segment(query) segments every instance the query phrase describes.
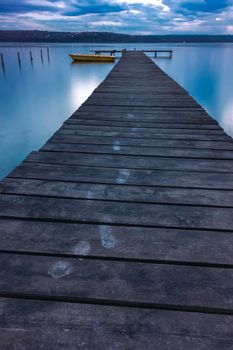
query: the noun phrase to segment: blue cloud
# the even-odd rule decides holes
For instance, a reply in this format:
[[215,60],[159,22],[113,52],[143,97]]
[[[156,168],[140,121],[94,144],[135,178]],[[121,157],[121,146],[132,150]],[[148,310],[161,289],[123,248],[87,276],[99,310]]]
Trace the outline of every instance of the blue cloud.
[[[0,13],[22,13],[38,11],[51,11],[51,7],[49,6],[33,5],[32,3],[28,3],[23,0],[0,0]],[[48,3],[53,2],[55,1],[48,0]]]
[[[113,31],[121,33],[137,33],[158,34],[193,33],[214,34],[233,33],[232,19],[231,14],[233,10],[233,0],[163,0],[159,1],[119,0],[0,0],[0,29],[34,29],[36,28],[50,30],[91,31]],[[15,19],[15,24],[11,19]]]
[[82,1],[77,1],[77,4],[73,4],[71,10],[64,12],[64,15],[71,16],[83,15],[88,14],[99,14],[104,13],[102,14],[111,13],[115,13],[120,12],[124,10],[124,7],[121,5],[113,3],[102,1],[98,1],[94,0],[96,1]]
[[208,12],[213,13],[218,12],[230,6],[230,1],[228,0],[220,0],[222,1],[216,0],[203,0],[205,1],[197,2],[199,1],[183,2],[180,6],[181,10],[184,9],[193,12]]

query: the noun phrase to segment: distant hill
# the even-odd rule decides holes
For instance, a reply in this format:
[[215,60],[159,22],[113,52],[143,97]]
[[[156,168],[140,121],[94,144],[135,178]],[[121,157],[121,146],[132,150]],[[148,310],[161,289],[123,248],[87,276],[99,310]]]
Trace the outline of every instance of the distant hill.
[[233,35],[136,35],[120,34],[105,32],[56,32],[32,30],[33,31],[15,30],[0,30],[0,42],[29,42],[40,43],[44,42],[49,43],[180,43],[184,42],[191,43],[228,43],[233,42]]

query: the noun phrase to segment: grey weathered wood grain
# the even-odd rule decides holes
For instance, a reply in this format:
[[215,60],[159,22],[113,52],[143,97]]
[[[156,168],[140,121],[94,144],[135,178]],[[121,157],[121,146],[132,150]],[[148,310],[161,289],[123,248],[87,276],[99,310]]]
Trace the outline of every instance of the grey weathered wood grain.
[[72,114],[71,119],[74,119],[80,116],[85,117],[90,116],[96,118],[107,118],[111,120],[115,119],[120,120],[126,120],[147,122],[166,121],[166,120],[171,121],[171,120],[177,123],[181,122],[186,123],[193,123],[197,122],[214,123],[216,124],[216,121],[210,119],[208,115],[205,111],[201,109],[171,108],[144,108],[139,107],[135,108],[118,107],[110,106],[112,107],[107,106],[103,107],[99,106],[88,106],[88,107],[83,104],[77,111]]
[[159,153],[159,148],[170,148],[175,149],[180,148],[180,152],[182,148],[191,150],[191,153],[199,153],[201,149],[210,149],[211,151],[218,150],[226,151],[226,155],[232,153],[227,151],[233,151],[233,144],[232,140],[226,141],[211,141],[189,140],[180,140],[158,139],[139,139],[131,137],[127,138],[127,137],[122,138],[113,136],[111,137],[84,135],[65,135],[55,134],[50,138],[49,142],[63,143],[80,144],[82,143],[90,145],[94,144],[98,146],[99,145],[110,145],[112,146],[117,145],[126,146],[147,147],[151,148],[155,147]]
[[65,349],[74,350],[81,348],[101,350],[105,349],[120,350],[131,349],[140,350],[144,348],[150,350],[159,350],[163,349],[170,350],[194,350],[199,349],[203,350],[216,349],[229,350],[233,347],[232,326],[232,316],[187,312],[119,307],[58,302],[29,300],[20,300],[0,298],[0,332],[2,346],[8,349],[17,350],[26,346],[30,349],[41,350],[41,343],[46,350],[61,350]]
[[147,116],[164,115],[170,115],[174,113],[179,118],[180,115],[185,115],[185,117],[193,119],[195,115],[203,116],[203,119],[207,117],[207,115],[202,108],[197,106],[192,108],[188,108],[184,106],[182,107],[172,106],[168,107],[164,106],[156,106],[158,107],[152,106],[126,106],[128,105],[123,106],[119,106],[105,105],[106,106],[98,105],[89,105],[83,104],[79,109],[79,113],[83,113],[86,112],[87,114],[94,113],[110,113],[127,115],[128,114],[140,114],[143,118],[143,115]]
[[181,105],[184,101],[188,102],[188,100],[191,104],[195,101],[194,100],[189,94],[178,95],[171,93],[158,94],[152,93],[143,94],[137,93],[139,94],[131,93],[123,93],[119,90],[116,94],[111,92],[107,93],[95,92],[95,90],[89,98],[88,101],[90,101],[93,99],[102,99],[106,100],[111,99],[113,102],[113,106],[115,101],[114,100],[117,94],[118,99],[121,100],[135,101],[136,100],[141,101],[146,101],[150,102],[155,101],[167,101],[167,100],[180,102]]
[[[110,145],[96,144],[88,144],[88,138],[84,139],[86,143],[78,143],[78,139],[73,144],[71,139],[69,143],[65,141],[70,139],[65,137],[65,140],[59,140],[55,138],[52,139],[41,148],[42,151],[69,152],[85,153],[89,153],[93,154],[97,153],[104,154],[117,154],[126,155],[147,156],[189,158],[215,159],[233,159],[233,150],[221,150],[184,148],[161,147],[151,147],[125,146],[124,143],[119,140],[112,141]],[[93,143],[96,140],[91,139]],[[100,142],[106,142],[101,139]],[[216,143],[212,142],[213,146]],[[173,145],[176,145],[175,141]],[[111,141],[108,139],[109,143]],[[233,149],[233,142],[232,147]]]
[[174,121],[170,122],[171,123],[161,122],[156,123],[156,121],[150,123],[146,123],[141,121],[139,122],[125,121],[126,122],[113,120],[105,119],[107,120],[94,119],[86,117],[87,118],[79,118],[75,119],[71,118],[65,121],[65,124],[74,125],[91,125],[95,126],[99,125],[104,126],[116,126],[125,127],[148,128],[154,128],[158,129],[163,128],[182,129],[201,130],[221,130],[220,126],[216,124],[212,123],[207,123],[205,124],[200,122],[200,123],[189,124],[187,123],[178,123],[174,124]]
[[42,196],[61,197],[67,198],[90,199],[110,200],[131,202],[179,204],[190,205],[199,205],[223,207],[233,207],[233,191],[204,189],[197,189],[193,188],[187,189],[168,187],[131,186],[118,184],[114,185],[67,182],[39,180],[6,178],[0,185],[0,193],[11,194],[18,194]]
[[13,220],[2,219],[0,222],[0,243],[1,251],[6,251],[26,253],[35,253],[49,255],[54,254],[62,256],[96,257],[108,259],[120,259],[144,261],[156,261],[162,263],[179,264],[177,263],[190,264],[194,264],[233,265],[233,231],[229,232],[161,228],[131,227],[123,226],[88,224],[61,223],[41,221]]
[[[112,125],[110,126],[100,125],[102,126],[94,125],[76,125],[65,124],[61,127],[64,129],[71,130],[98,130],[105,131],[130,132],[147,133],[145,132],[158,133],[165,132],[169,134],[170,133],[174,134],[177,133],[177,129],[171,128],[170,129],[168,125],[166,128],[153,128],[151,125],[150,129],[141,127],[126,127],[116,126]],[[179,129],[178,133],[181,132],[185,134],[197,133],[201,135],[225,135],[224,131],[219,128],[219,129],[204,130],[194,129],[195,130],[190,129],[186,129],[182,128],[181,130]]]
[[2,194],[0,198],[0,217],[35,219],[63,221],[81,222],[100,223],[124,225],[133,225],[182,228],[220,230],[232,230],[233,220],[233,208],[195,206],[135,203],[94,200],[88,200],[55,198],[50,197],[46,198],[38,196],[10,195]]
[[94,97],[90,98],[86,103],[86,106],[113,106],[111,105],[118,106],[125,106],[128,108],[132,107],[130,106],[160,107],[173,107],[188,108],[186,107],[192,108],[196,108],[197,106],[196,102],[188,101],[177,101],[175,98],[172,102],[171,100],[163,101],[163,99],[157,100],[143,100],[133,99],[135,100],[120,99],[114,100],[114,104],[112,100],[113,99],[104,99],[104,103],[101,98]]
[[1,253],[0,258],[1,266],[5,267],[0,273],[0,296],[4,293],[26,295],[46,297],[50,296],[59,297],[64,300],[85,301],[91,300],[114,303],[156,306],[180,307],[199,310],[204,309],[228,310],[233,312],[233,299],[232,295],[233,281],[233,270],[220,268],[163,265],[142,263],[100,260],[52,257]]
[[160,186],[177,187],[181,188],[185,187],[194,188],[220,189],[231,190],[233,189],[233,173],[224,173],[224,176],[216,172],[207,172],[177,171],[147,170],[138,170],[130,169],[129,173],[127,169],[121,168],[83,166],[76,166],[49,164],[25,162],[11,172],[10,177],[14,177],[62,181],[68,181],[92,183],[115,184],[140,185],[145,186]]
[[122,155],[88,154],[65,152],[54,152],[44,151],[42,152],[32,152],[26,159],[27,162],[33,162],[54,164],[81,165],[88,165],[118,168],[133,169],[146,169],[151,170],[155,169],[162,170],[175,170],[201,172],[201,171],[210,172],[216,172],[223,173],[228,172],[233,173],[233,161],[231,160],[198,159],[159,157],[146,157]]
[[179,133],[166,133],[166,131],[160,132],[153,132],[155,133],[149,132],[128,131],[128,132],[124,130],[120,132],[112,130],[113,131],[89,130],[83,130],[79,129],[75,130],[68,130],[64,128],[60,128],[54,135],[66,135],[89,136],[96,137],[94,136],[111,137],[120,137],[144,139],[147,138],[160,140],[159,139],[173,140],[171,139],[178,140],[185,140],[190,141],[188,140],[211,141],[231,141],[231,138],[225,134],[216,135],[212,135],[207,133],[203,135],[199,134],[198,131],[195,133],[190,133],[184,134],[180,131]]

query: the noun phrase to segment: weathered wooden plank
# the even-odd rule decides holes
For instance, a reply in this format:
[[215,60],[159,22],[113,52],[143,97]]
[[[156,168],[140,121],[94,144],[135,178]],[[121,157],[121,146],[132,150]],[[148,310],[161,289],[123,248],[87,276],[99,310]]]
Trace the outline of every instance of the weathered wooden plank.
[[[131,107],[129,112],[126,107],[112,106],[112,112],[113,116],[127,116],[127,113],[131,113],[136,116],[141,116],[145,115],[145,118],[167,117],[169,116],[173,118],[177,117],[183,117],[187,119],[197,117],[195,118],[205,119],[211,121],[209,116],[206,111],[201,108],[192,108],[194,109],[186,108],[182,108],[176,107],[170,108],[160,107]],[[100,107],[102,106],[96,106],[96,113],[94,106],[86,106],[85,102],[78,110],[73,113],[76,114],[86,114],[90,113],[94,115],[102,114],[108,116],[111,111],[110,106]]]
[[167,100],[172,99],[170,100],[187,101],[191,101],[191,102],[195,101],[190,95],[184,92],[182,93],[184,94],[173,94],[173,91],[167,92],[169,91],[161,91],[156,93],[152,91],[152,92],[147,91],[149,92],[143,94],[139,92],[135,92],[131,93],[130,91],[128,92],[123,92],[120,90],[116,91],[118,92],[112,92],[110,88],[107,92],[102,92],[97,88],[91,95],[89,98],[93,98],[92,97],[105,99],[105,98],[114,100],[117,96],[120,100],[123,99],[136,100],[134,99],[143,100],[150,100],[148,101],[155,100]]
[[[129,108],[125,107],[113,106],[104,106],[106,107],[98,106],[88,106],[87,107],[85,103],[78,108],[78,112],[87,113],[87,112],[98,113],[108,113],[112,111],[113,114],[123,114],[128,113],[141,114],[143,113],[149,116],[154,115],[154,116],[159,115],[164,115],[164,116],[168,115],[187,116],[197,116],[205,118],[209,117],[209,116],[206,111],[202,108],[192,108],[194,109],[187,108],[175,107],[171,108],[161,107],[135,107],[133,106]],[[130,110],[129,112],[126,110]]]
[[209,124],[197,123],[193,124],[187,123],[178,123],[174,124],[173,121],[167,123],[165,122],[158,123],[154,122],[149,123],[145,123],[141,121],[140,122],[124,121],[118,121],[106,119],[107,120],[101,119],[94,119],[86,117],[87,118],[80,118],[76,119],[70,118],[66,120],[64,124],[74,125],[81,126],[79,125],[108,126],[118,126],[123,128],[125,127],[148,128],[163,129],[170,128],[178,130],[180,129],[201,130],[222,130],[218,124],[208,123]]
[[[149,93],[155,93],[156,96],[156,94],[159,88],[160,88],[160,95],[164,94],[165,95],[171,94],[174,90],[175,94],[174,95],[178,97],[178,96],[182,96],[186,92],[184,90],[180,89],[179,88],[175,83],[168,82],[164,82],[161,80],[159,80],[157,85],[153,84],[153,79],[145,79],[144,83],[141,79],[141,85],[138,81],[130,79],[123,78],[121,79],[111,79],[111,82],[99,86],[94,92],[97,93],[101,93],[101,90],[104,89],[108,91],[107,94],[109,93],[116,94],[120,92],[132,93],[133,92],[138,88],[138,89],[137,93],[142,92],[141,97],[143,94],[143,89],[144,87],[148,94]],[[123,85],[124,87],[123,91],[120,90]],[[147,89],[150,84],[151,88]],[[190,95],[186,93],[186,96],[190,96]],[[133,85],[133,89],[131,88]],[[103,94],[106,92],[102,92]],[[118,92],[117,90],[118,87]]]
[[185,140],[214,141],[233,141],[230,137],[225,134],[219,135],[209,135],[208,133],[204,135],[199,134],[199,132],[193,133],[189,133],[185,134],[180,131],[179,133],[166,133],[166,129],[162,132],[145,132],[129,131],[131,132],[124,131],[120,132],[116,131],[86,130],[77,129],[77,130],[68,129],[60,128],[54,135],[70,135],[91,136],[96,137],[94,136],[111,137],[120,137],[144,139],[148,138],[155,139]]
[[105,260],[66,258],[17,254],[11,254],[1,253],[0,262],[4,269],[0,273],[0,296],[17,295],[35,297],[53,297],[62,300],[106,302],[125,305],[131,304],[136,305],[160,307],[166,306],[179,309],[215,311],[215,310],[233,312],[233,300],[232,296],[233,280],[233,269],[167,265]]
[[105,98],[104,100],[101,98],[91,96],[85,103],[86,106],[118,106],[125,106],[128,108],[132,107],[130,106],[138,107],[136,106],[149,107],[170,107],[191,108],[195,108],[199,107],[195,101],[177,101],[175,98],[172,102],[172,100],[168,100],[164,101],[163,99],[159,100],[142,100],[136,99],[132,100],[122,99],[114,99],[114,100]]
[[232,330],[232,316],[176,311],[121,307],[45,301],[20,300],[0,298],[0,331],[2,347],[6,349],[17,350],[27,345],[28,349],[40,350],[43,343],[44,349],[57,350],[65,349],[74,350],[81,348],[90,349],[94,348],[98,350],[108,349],[117,350],[133,349],[138,350],[144,348],[150,350],[158,350],[162,349],[171,350],[193,350],[200,349],[204,350],[215,349],[229,350],[233,347]]
[[176,123],[175,120],[163,120],[151,122],[149,121],[145,121],[141,123],[137,120],[133,122],[131,119],[122,119],[114,118],[116,119],[100,118],[102,117],[96,119],[91,116],[81,116],[83,117],[71,118],[65,121],[64,124],[75,125],[84,125],[85,123],[89,124],[98,125],[102,125],[111,126],[112,122],[114,126],[118,126],[117,123],[123,127],[121,128],[128,127],[141,127],[145,128],[150,129],[150,126],[156,129],[157,128],[162,129],[166,129],[166,127],[175,129],[178,131],[183,128],[186,129],[194,129],[197,131],[201,129],[206,131],[211,130],[217,129],[220,127],[215,123],[208,123],[196,122],[196,120],[192,123],[193,122]]
[[185,149],[189,149],[194,152],[197,150],[208,150],[208,149],[213,151],[218,150],[225,151],[228,155],[233,149],[233,143],[231,140],[227,141],[209,141],[187,140],[178,140],[156,139],[140,139],[140,144],[138,138],[131,138],[123,137],[125,138],[111,137],[103,137],[99,136],[91,137],[92,136],[64,135],[56,134],[50,138],[49,142],[79,144],[83,144],[81,143],[92,145],[92,144],[99,145],[112,145],[129,146],[134,147],[163,148],[171,148],[175,149],[179,148],[180,150]]
[[154,115],[159,112],[161,116],[163,111],[166,116],[169,112],[170,115],[176,113],[177,113],[177,117],[183,111],[183,115],[185,115],[188,119],[188,115],[192,117],[192,119],[195,114],[193,113],[196,112],[199,116],[203,115],[203,117],[207,117],[207,115],[202,108],[197,106],[192,108],[182,107],[174,107],[170,106],[170,107],[166,106],[162,107],[156,106],[158,107],[152,106],[148,107],[142,106],[119,106],[107,105],[103,106],[93,105],[88,105],[84,104],[79,108],[79,112],[84,113],[82,112],[95,113],[103,113],[101,112],[110,113],[124,113],[125,115],[129,113],[137,114]]
[[107,224],[130,225],[138,226],[183,228],[198,229],[223,230],[232,230],[233,220],[233,208],[212,207],[177,205],[155,204],[134,203],[110,201],[70,199],[59,198],[16,195],[8,195],[2,194],[0,198],[0,217],[5,217],[34,219],[63,221],[82,222]]
[[[178,83],[173,80],[164,74],[164,73],[160,75],[156,72],[154,75],[152,69],[148,74],[147,76],[141,76],[141,79],[135,76],[135,77],[129,76],[131,77],[124,76],[120,76],[118,72],[116,77],[114,77],[109,75],[108,77],[108,81],[103,84],[103,85],[107,84],[111,84],[111,83],[117,86],[118,83],[132,84],[134,83],[141,86],[145,85],[152,84],[156,86],[160,86],[161,83],[165,86],[170,86],[175,87],[179,86]],[[155,81],[156,78],[156,83]]]
[[[135,97],[138,96],[139,98],[153,96],[153,93],[155,98],[165,96],[172,95],[172,100],[176,95],[179,99],[183,96],[186,98],[192,98],[185,90],[179,89],[177,85],[173,83],[167,82],[164,83],[162,80],[158,80],[158,85],[154,85],[149,88],[147,86],[153,84],[153,80],[149,79],[145,79],[145,82],[140,85],[135,80],[124,78],[121,79],[113,79],[110,83],[102,85],[95,89],[93,93],[97,95],[97,94],[108,95],[115,95],[119,94],[119,97],[126,97],[123,95],[131,94],[131,97],[135,93]],[[147,94],[142,90],[145,88]],[[124,85],[123,91],[120,89]]]
[[142,123],[145,127],[155,123],[155,127],[159,123],[164,124],[171,127],[172,125],[176,126],[180,124],[185,124],[187,127],[190,123],[197,126],[200,125],[218,125],[214,119],[212,120],[205,117],[201,117],[195,116],[191,117],[179,116],[180,117],[169,115],[165,116],[161,115],[155,116],[157,115],[144,114],[142,115],[134,113],[112,113],[112,114],[101,112],[103,113],[97,113],[95,114],[91,112],[83,113],[79,112],[75,112],[67,121],[71,122],[77,122],[81,120],[86,121],[90,120],[96,122],[94,121],[98,121],[120,122],[123,127],[125,123],[129,122],[132,123]]
[[228,172],[233,173],[233,160],[227,160],[203,159],[198,159],[163,157],[149,157],[151,156],[143,157],[138,156],[114,155],[96,154],[64,152],[54,152],[44,151],[42,152],[33,152],[27,157],[25,161],[30,162],[34,162],[54,164],[75,165],[88,165],[118,168],[133,169],[145,169],[152,170],[156,169],[163,170],[176,170],[200,172],[202,171],[209,172],[207,171],[213,172],[224,173]]
[[120,117],[123,116],[127,117],[129,115],[133,117],[139,117],[143,120],[146,119],[151,118],[155,119],[159,117],[164,117],[164,118],[168,117],[179,120],[179,118],[184,118],[188,120],[198,118],[202,120],[207,120],[211,121],[211,120],[207,113],[201,108],[192,108],[194,109],[186,108],[169,108],[149,107],[151,108],[145,107],[133,107],[129,108],[125,107],[107,106],[104,107],[100,106],[86,106],[84,103],[72,116],[81,115],[87,115],[91,114],[96,116],[99,115],[107,115],[110,119],[111,115]]
[[[173,80],[163,72],[155,71],[157,70],[153,68],[147,71],[141,71],[140,73],[140,66],[137,72],[136,72],[132,73],[132,71],[127,72],[130,74],[126,74],[122,71],[114,72],[113,71],[109,74],[108,75],[107,80],[103,82],[101,86],[104,86],[110,84],[116,84],[116,86],[120,83],[126,82],[125,83],[126,87],[134,83],[135,83],[138,87],[141,81],[141,86],[146,85],[146,83],[148,87],[158,86],[159,88],[160,84],[164,86],[168,86],[176,88],[181,87],[177,82]],[[125,66],[124,70],[128,70],[130,68],[126,67]],[[136,77],[135,73],[138,75]]]
[[[121,87],[120,93],[122,94],[126,93],[135,94],[135,96],[143,94],[153,94],[160,95],[171,94],[178,95],[182,96],[187,94],[187,92],[183,89],[177,87],[163,86],[164,85],[158,86],[154,85],[152,86],[144,85],[143,87],[138,85],[139,86],[133,86],[131,85],[126,87],[122,86]],[[94,90],[96,94],[97,93],[107,93],[105,94],[112,93],[119,93],[119,88],[113,84],[106,84],[108,85],[102,84],[104,85],[100,85]]]
[[36,163],[27,163],[25,162],[13,170],[9,176],[12,177],[50,180],[63,181],[83,182],[90,183],[117,184],[137,185],[148,186],[163,186],[183,188],[184,187],[195,188],[220,189],[233,190],[233,173],[224,173],[224,176],[220,176],[220,174],[216,172],[200,172],[172,171],[150,170],[130,170],[122,168],[120,169],[108,167],[76,166]]
[[[168,86],[175,87],[179,86],[177,82],[171,80],[171,78],[165,76],[164,73],[160,75],[158,72],[153,72],[153,70],[150,70],[147,75],[143,75],[135,77],[123,75],[121,75],[118,73],[114,76],[109,75],[108,78],[108,84],[115,84],[124,83],[126,84],[126,86],[134,83],[134,82],[139,85],[141,81],[141,86],[148,84],[152,84],[155,86],[160,86],[161,83],[164,86]],[[155,81],[156,78],[156,83]]]
[[62,223],[37,221],[17,220],[10,220],[2,219],[0,222],[0,245],[1,251],[48,254],[53,254],[65,256],[94,257],[113,259],[118,259],[151,261],[164,263],[187,264],[194,264],[233,265],[233,231],[228,232],[159,228],[133,227],[105,225]]
[[[72,140],[68,140],[68,142],[64,139],[60,141],[56,139],[52,139],[41,148],[41,150],[46,151],[87,153],[91,153],[110,154],[133,155],[142,156],[161,156],[170,157],[193,158],[198,158],[221,159],[233,159],[233,150],[222,150],[200,149],[182,148],[148,147],[126,146],[122,145],[119,140],[114,141],[109,145],[88,144],[88,138],[85,139],[86,143],[79,143],[78,140],[73,140],[77,142],[72,144]],[[99,140],[103,142],[103,140]],[[233,149],[233,142],[232,147]]]
[[[100,83],[98,87],[97,86],[97,90],[103,88],[110,86],[114,87],[119,85],[119,83],[123,81],[128,80],[135,82],[135,84],[131,84],[123,85],[122,83],[122,88],[126,90],[136,89],[137,87],[141,88],[142,86],[146,86],[147,90],[150,91],[154,89],[160,90],[158,89],[161,87],[160,91],[167,86],[169,88],[170,86],[170,89],[175,90],[185,91],[186,90],[174,81],[170,80],[163,80],[164,74],[163,72],[163,77],[156,72],[156,78],[152,79],[152,81],[150,81],[150,84],[145,84],[148,82],[146,81],[148,77],[144,79],[138,79],[127,77],[120,77],[119,72],[118,73],[118,78],[114,77],[113,79],[109,74],[107,78],[107,79]],[[150,70],[149,75],[151,75],[151,71]],[[162,84],[158,84],[159,81]],[[157,80],[158,77],[158,83],[156,80]],[[142,85],[139,84],[142,83]]]
[[168,100],[174,101],[178,101],[182,103],[184,102],[182,101],[188,101],[192,103],[196,101],[189,95],[184,93],[183,95],[178,94],[178,97],[176,94],[170,93],[162,93],[164,94],[152,93],[143,94],[137,93],[123,93],[119,91],[115,93],[110,92],[106,93],[97,92],[98,90],[93,92],[87,101],[89,101],[92,99],[98,99],[107,100],[111,99],[113,102],[116,98],[120,100],[136,101],[134,100],[142,101],[146,101],[150,102],[155,101],[155,102],[163,100],[164,102],[170,101]]
[[145,133],[150,132],[151,134],[156,133],[164,133],[170,134],[170,133],[174,134],[182,132],[184,134],[188,134],[197,133],[200,135],[226,135],[223,130],[219,128],[217,129],[204,130],[198,129],[179,129],[169,128],[169,125],[165,128],[157,128],[149,127],[151,128],[137,127],[117,126],[111,125],[113,126],[97,125],[86,125],[64,124],[62,127],[63,130],[78,130],[99,131],[110,132],[114,131],[119,132],[132,132]]
[[27,179],[13,179],[7,178],[0,183],[0,193],[11,194],[18,194],[42,196],[87,199],[95,199],[121,201],[131,202],[179,204],[190,205],[201,205],[223,207],[233,207],[233,191],[198,189],[187,189],[168,187],[129,186],[125,185],[95,184],[68,182],[51,181]]
[[181,116],[177,117],[167,116],[162,116],[164,115],[157,116],[146,114],[141,115],[139,114],[130,113],[112,114],[98,113],[97,112],[95,116],[92,112],[85,113],[75,113],[68,119],[70,122],[74,121],[74,122],[78,121],[82,119],[88,122],[88,120],[94,121],[99,121],[120,122],[123,127],[125,122],[136,123],[143,123],[145,127],[151,124],[159,124],[157,123],[165,124],[164,126],[172,127],[172,124],[177,127],[177,124],[184,124],[188,126],[189,124],[198,125],[218,125],[215,120],[211,120],[205,117],[201,118],[202,117],[189,117]]

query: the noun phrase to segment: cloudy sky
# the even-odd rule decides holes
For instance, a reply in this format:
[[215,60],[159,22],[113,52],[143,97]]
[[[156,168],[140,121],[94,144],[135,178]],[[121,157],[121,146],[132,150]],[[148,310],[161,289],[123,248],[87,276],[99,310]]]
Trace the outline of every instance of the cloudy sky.
[[0,29],[33,29],[67,31],[109,31],[121,33],[148,34],[191,34],[195,33],[206,34],[233,34],[233,0],[121,0],[23,0],[0,0]]

